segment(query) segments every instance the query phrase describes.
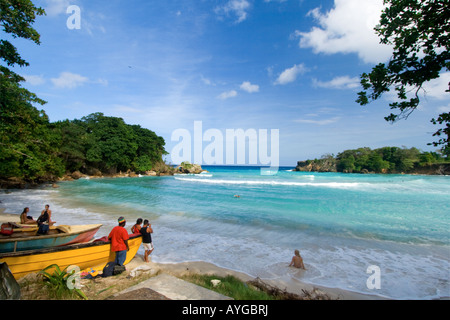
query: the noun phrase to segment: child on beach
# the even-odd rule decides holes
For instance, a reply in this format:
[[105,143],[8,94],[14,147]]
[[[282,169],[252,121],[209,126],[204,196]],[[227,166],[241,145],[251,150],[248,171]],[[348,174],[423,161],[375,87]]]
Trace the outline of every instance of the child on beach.
[[306,270],[305,265],[304,267],[302,256],[301,258],[299,250],[295,250],[295,255],[293,257],[291,262],[289,266],[294,266],[296,268],[300,268]]
[[153,233],[153,230],[147,219],[145,221],[144,219],[144,224],[140,231],[143,237],[143,243],[145,251],[145,261],[149,263],[148,257],[152,252],[154,249],[152,242],[151,233]]
[[132,226],[131,231],[133,234],[138,233],[140,233],[142,221],[144,220],[142,218],[138,218],[136,222],[137,223]]

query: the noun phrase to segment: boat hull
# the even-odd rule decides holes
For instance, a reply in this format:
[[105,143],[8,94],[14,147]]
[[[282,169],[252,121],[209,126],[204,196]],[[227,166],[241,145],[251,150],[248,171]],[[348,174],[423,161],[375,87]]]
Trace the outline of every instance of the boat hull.
[[[101,271],[109,261],[114,261],[115,257],[115,253],[111,251],[110,242],[106,242],[100,241],[66,246],[55,248],[51,248],[11,253],[0,254],[0,262],[6,262],[9,268],[16,279],[21,278],[30,273],[36,273],[53,264],[58,265],[61,270],[69,266],[77,266],[82,270],[89,268],[93,268]],[[129,263],[135,256],[142,242],[142,236],[138,235],[131,235],[129,241],[129,246],[130,250],[127,253],[125,264]]]
[[[74,226],[74,231],[69,230],[65,232],[55,234],[36,236],[12,237],[5,237],[4,239],[0,239],[0,253],[34,250],[52,247],[62,246],[77,243],[82,243],[90,241],[101,227],[101,223],[97,225],[88,225],[83,228],[83,226]],[[24,229],[22,233],[30,233],[29,229]],[[21,233],[16,231],[15,233]]]

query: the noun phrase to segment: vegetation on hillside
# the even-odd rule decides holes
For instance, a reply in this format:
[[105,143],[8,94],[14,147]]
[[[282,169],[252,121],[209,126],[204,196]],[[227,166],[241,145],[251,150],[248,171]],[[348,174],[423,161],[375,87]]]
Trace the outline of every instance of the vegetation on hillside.
[[122,118],[104,116],[102,113],[94,113],[80,119],[60,121],[51,124],[45,115],[40,114],[37,110],[30,107],[27,113],[29,121],[34,123],[11,126],[14,130],[2,130],[2,141],[8,141],[8,148],[3,148],[0,157],[0,179],[16,178],[26,181],[38,182],[42,181],[53,180],[67,173],[78,171],[87,174],[98,172],[105,174],[114,174],[121,171],[125,172],[129,170],[140,173],[161,167],[163,155],[167,154],[164,148],[165,142],[163,138],[158,136],[152,131],[137,125],[126,124]]
[[367,147],[349,150],[346,150],[336,155],[325,155],[320,159],[308,160],[298,162],[297,171],[325,171],[351,173],[413,173],[437,164],[450,164],[449,159],[441,155],[443,154],[436,152],[422,152],[416,148],[383,147],[373,150]]

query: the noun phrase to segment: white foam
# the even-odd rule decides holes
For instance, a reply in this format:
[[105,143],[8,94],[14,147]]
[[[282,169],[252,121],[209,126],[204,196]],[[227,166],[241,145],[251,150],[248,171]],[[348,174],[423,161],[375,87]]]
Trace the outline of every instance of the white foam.
[[195,182],[212,184],[223,185],[240,185],[263,186],[269,185],[272,186],[291,186],[302,187],[306,186],[319,187],[331,188],[348,189],[355,189],[359,188],[363,184],[356,182],[294,182],[288,181],[266,180],[236,180],[214,179],[199,179],[183,177],[175,177],[176,180],[190,182]]

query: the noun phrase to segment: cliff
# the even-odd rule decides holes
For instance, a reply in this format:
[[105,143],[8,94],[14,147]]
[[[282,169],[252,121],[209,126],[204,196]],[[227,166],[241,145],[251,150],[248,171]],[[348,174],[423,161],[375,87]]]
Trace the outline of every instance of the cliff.
[[314,172],[337,172],[336,162],[331,159],[321,159],[319,160],[314,160],[298,161],[296,167],[293,171]]

